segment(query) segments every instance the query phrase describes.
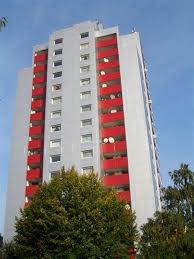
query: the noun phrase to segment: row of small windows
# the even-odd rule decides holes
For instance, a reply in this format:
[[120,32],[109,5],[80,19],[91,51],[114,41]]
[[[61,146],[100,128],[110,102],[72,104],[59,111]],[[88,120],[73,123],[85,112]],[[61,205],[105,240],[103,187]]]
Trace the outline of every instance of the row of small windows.
[[[55,118],[54,119],[62,117],[61,116],[61,110],[55,110],[57,111],[52,111],[51,114],[51,118]],[[81,122],[81,126],[83,127],[92,125],[92,119],[85,119],[87,120],[82,120]],[[86,112],[91,111],[91,105],[83,105],[85,106],[81,106],[81,112]]]
[[[63,43],[63,38],[59,38],[54,40],[54,45],[60,44]],[[89,37],[89,32],[84,32],[80,34],[80,37],[81,39]]]
[[[83,167],[81,171],[82,174],[87,174],[92,173],[94,169],[93,170],[93,166],[89,166],[87,167]],[[50,172],[50,179],[52,179],[56,176],[60,175],[60,171],[58,170],[59,171],[54,171]]]
[[[85,150],[81,152],[81,157],[82,159],[86,158],[90,158],[93,157],[93,150]],[[55,155],[51,155],[50,158],[50,163],[54,163],[62,161],[61,160],[61,155],[59,154]]]

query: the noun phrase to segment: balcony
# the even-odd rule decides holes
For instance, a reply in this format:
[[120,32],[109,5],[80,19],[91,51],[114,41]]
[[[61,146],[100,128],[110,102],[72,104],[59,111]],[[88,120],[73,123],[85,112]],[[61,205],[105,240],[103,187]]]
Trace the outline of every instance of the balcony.
[[40,121],[44,120],[45,116],[44,112],[38,112],[30,115],[30,120],[31,122],[36,121]]
[[45,75],[41,75],[43,76],[34,77],[33,80],[33,85],[44,83],[46,82],[47,78],[47,76]]
[[103,154],[112,153],[110,154],[117,153],[122,153],[127,151],[126,141],[118,141],[114,143],[109,143],[103,144],[101,145],[101,149]]
[[27,197],[29,197],[34,196],[35,192],[36,194],[37,192],[40,188],[40,186],[38,185],[29,185],[31,186],[26,186],[26,192],[25,193]]
[[36,65],[34,68],[33,73],[46,72],[47,68],[47,64],[42,64],[40,65]]
[[102,124],[103,122],[104,124],[107,123],[118,121],[123,121],[124,119],[124,113],[123,111],[119,111],[119,112],[104,114],[102,114],[100,118]]
[[130,192],[128,191],[124,191],[122,192],[118,192],[118,197],[120,200],[124,200],[128,203],[132,203],[131,202]]
[[120,79],[120,72],[113,72],[103,75],[99,75],[98,79],[99,83],[102,83],[118,79]]
[[108,69],[112,68],[119,67],[119,60],[117,60],[119,59],[108,62],[102,62],[97,64],[97,69],[99,70]]
[[108,46],[117,45],[117,38],[118,37],[114,36],[110,38],[109,38],[105,40],[106,39],[101,40],[99,39],[96,43],[96,48],[99,48]]
[[42,125],[38,126],[34,126],[30,127],[29,134],[31,136],[41,135],[44,134],[44,126]]
[[123,126],[115,126],[117,127],[106,128],[102,128],[101,131],[101,137],[103,138],[114,137],[121,136],[125,136],[125,127]]
[[34,110],[40,110],[45,108],[45,100],[41,99],[36,100],[32,101],[31,105],[31,109]]
[[38,180],[42,178],[42,173],[41,169],[31,169],[33,170],[28,170],[27,173],[27,177],[25,178],[29,181],[36,180]]
[[47,61],[48,55],[48,53],[47,52],[43,52],[45,53],[37,54],[34,58],[34,63],[39,62]]
[[106,58],[114,56],[118,56],[118,49],[116,48],[109,48],[111,49],[102,50],[98,52],[97,53],[97,59]]
[[44,87],[38,87],[40,88],[36,88],[32,90],[32,97],[44,97],[46,94],[46,88]]
[[99,108],[102,109],[106,109],[116,107],[123,106],[123,103],[122,98],[116,98],[114,99],[109,99],[101,101],[100,102]]
[[35,155],[30,155],[28,156],[28,160],[27,161],[29,165],[37,165],[42,163],[43,161],[43,154],[33,154]]
[[128,161],[127,157],[116,157],[118,158],[108,159],[102,160],[102,168],[105,170],[119,169],[123,169],[128,167]]
[[99,92],[100,96],[108,95],[113,94],[114,94],[122,92],[121,86],[119,83],[118,85],[114,85],[106,87],[102,88],[104,87],[101,87]]
[[37,139],[35,140],[29,141],[28,145],[28,149],[31,150],[42,149],[44,144],[44,143],[43,139]]
[[124,173],[126,174],[114,175],[108,175],[103,178],[104,185],[109,186],[117,186],[128,185],[129,183],[129,177],[128,173]]

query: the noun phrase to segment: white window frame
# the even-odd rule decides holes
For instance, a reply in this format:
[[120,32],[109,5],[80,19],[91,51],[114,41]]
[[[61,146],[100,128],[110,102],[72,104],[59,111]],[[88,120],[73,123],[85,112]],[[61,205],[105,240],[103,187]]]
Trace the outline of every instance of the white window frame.
[[81,143],[85,143],[92,142],[92,134],[84,134],[86,135],[82,135],[81,138]]
[[82,39],[90,37],[89,36],[89,32],[82,32],[84,33],[80,33],[80,38]]
[[[56,84],[52,86],[52,91],[56,91],[61,90],[62,86],[62,84]],[[60,86],[59,89],[55,89],[55,87],[58,87],[56,86]]]
[[[61,155],[59,154],[55,155],[51,155],[50,158],[50,163],[57,163],[61,161]],[[55,157],[59,157],[59,160],[55,161],[53,161],[54,156]]]
[[58,38],[54,40],[54,45],[57,45],[63,43],[63,38]]
[[91,71],[90,70],[90,66],[88,65],[86,66],[80,67],[80,73],[83,73]]
[[60,170],[55,170],[57,171],[51,171],[50,174],[50,180],[51,180],[56,176],[60,175]]
[[[50,148],[60,148],[61,146],[61,140],[60,139],[56,139],[54,140],[50,140]],[[59,144],[56,144],[57,143]]]
[[88,167],[84,167],[81,169],[81,173],[84,174],[88,174],[93,172],[94,171],[94,167],[92,166],[86,166]]
[[[92,119],[85,119],[81,121],[81,127],[88,127],[92,126]],[[86,122],[87,120],[88,122],[91,121],[91,124],[85,125],[84,126],[84,122]]]
[[84,112],[90,112],[92,108],[91,109],[91,104],[87,104],[89,105],[84,105],[80,107],[81,109],[82,114]]
[[[58,67],[62,65],[62,60],[55,60],[57,61],[53,61],[53,67]],[[56,63],[59,62],[59,64]],[[57,65],[56,66],[56,64],[57,64]]]
[[86,61],[90,59],[90,54],[88,53],[86,54],[84,54],[80,56],[80,61]]
[[93,150],[91,149],[89,150],[85,150],[81,151],[81,158],[83,159],[92,158],[93,156]]
[[[52,125],[50,131],[53,132],[57,132],[61,131],[61,128],[61,124],[55,124],[57,125]],[[60,130],[53,130],[54,127],[59,127],[60,129]]]
[[[52,105],[60,105],[62,101],[62,97],[60,96],[56,97],[53,97],[51,100]],[[55,103],[55,101],[56,101],[56,102]],[[60,102],[57,102],[58,101]]]
[[[53,54],[54,56],[61,55],[63,53],[63,49],[57,49],[55,50],[54,50]],[[59,51],[60,51],[60,53],[56,53]]]
[[80,94],[80,98],[83,100],[88,100],[91,96],[91,91],[84,91],[86,92],[81,92]]
[[89,47],[89,42],[84,43],[80,44],[80,50],[88,49]]
[[[51,114],[51,118],[60,118],[61,116],[61,110],[56,110],[58,111],[52,111]],[[59,116],[55,117],[53,115],[55,114],[59,114]]]
[[[57,71],[59,72],[54,72],[53,75],[53,79],[56,79],[62,77],[62,71]],[[56,75],[57,75],[57,76],[56,77]]]
[[89,78],[84,78],[80,80],[80,84],[81,86],[85,86],[90,85],[91,81],[91,79]]

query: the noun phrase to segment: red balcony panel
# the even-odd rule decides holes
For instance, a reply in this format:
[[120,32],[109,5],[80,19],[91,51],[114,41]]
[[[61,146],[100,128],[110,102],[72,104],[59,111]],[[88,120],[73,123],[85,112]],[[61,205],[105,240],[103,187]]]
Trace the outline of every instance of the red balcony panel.
[[104,75],[99,75],[98,80],[100,83],[101,83],[114,80],[119,79],[120,79],[120,72],[111,72],[113,73],[109,73]]
[[29,155],[28,158],[28,162],[27,160],[28,164],[39,164],[43,162],[43,154],[35,154],[33,155]]
[[111,49],[104,50],[97,52],[97,59],[106,58],[114,56],[118,56],[118,49],[116,48],[109,48]]
[[41,99],[36,100],[32,101],[31,105],[31,109],[38,109],[45,108],[45,100]]
[[41,169],[32,169],[34,170],[29,170],[27,171],[27,175],[26,179],[30,181],[30,180],[34,180],[42,178],[42,173]]
[[41,149],[43,148],[44,143],[43,139],[35,139],[37,140],[33,140],[29,141],[28,145],[28,149],[30,150]]
[[36,112],[38,113],[31,114],[30,119],[31,123],[33,121],[39,121],[44,120],[45,116],[44,112]]
[[39,135],[44,134],[44,126],[42,125],[38,126],[34,126],[30,128],[29,133],[30,136],[35,135]]
[[108,175],[103,178],[104,184],[104,185],[109,186],[114,186],[125,185],[129,184],[129,176],[127,172],[126,174],[114,175]]
[[98,63],[97,68],[99,70],[101,70],[111,68],[119,67],[119,60],[115,60],[108,62],[104,62]]
[[104,114],[101,115],[101,123],[107,123],[115,121],[120,121],[124,120],[124,115],[123,111],[119,111],[121,112],[112,113]]
[[47,52],[43,52],[45,53],[37,54],[34,58],[34,63],[38,62],[42,62],[47,60],[48,56],[48,53]]
[[38,87],[40,88],[36,88],[32,90],[32,97],[35,97],[42,96],[42,97],[46,95],[46,88],[44,87]]
[[99,48],[113,45],[117,45],[117,38],[118,37],[114,36],[110,38],[109,38],[105,40],[105,39],[97,41],[96,43],[96,47]]
[[99,108],[101,109],[105,109],[113,107],[116,107],[123,106],[123,103],[122,98],[114,98],[116,99],[111,99],[100,101]]
[[114,85],[106,87],[103,88],[102,86],[100,89],[100,93],[99,91],[100,96],[111,94],[122,92],[121,85],[117,84],[119,85]]
[[34,77],[33,80],[33,85],[38,84],[45,83],[47,79],[47,76],[45,75],[41,75],[43,76]]
[[101,130],[101,134],[102,138],[112,137],[119,136],[124,136],[125,134],[125,127],[123,126],[115,126],[117,127],[106,128],[102,128]]
[[47,64],[42,64],[40,65],[36,65],[34,68],[33,73],[46,72],[47,68]]
[[128,166],[128,161],[127,157],[119,157],[117,158],[102,160],[102,167],[104,170],[113,169],[127,168]]
[[130,192],[128,191],[124,191],[122,192],[118,192],[118,197],[120,200],[124,200],[128,203],[132,202],[131,201]]
[[40,186],[38,185],[29,185],[31,186],[26,186],[26,196],[29,196],[27,197],[32,196],[36,193],[37,193],[38,190],[39,192]]
[[127,150],[126,141],[118,141],[114,143],[101,144],[103,145],[101,145],[102,153],[111,153],[122,152]]

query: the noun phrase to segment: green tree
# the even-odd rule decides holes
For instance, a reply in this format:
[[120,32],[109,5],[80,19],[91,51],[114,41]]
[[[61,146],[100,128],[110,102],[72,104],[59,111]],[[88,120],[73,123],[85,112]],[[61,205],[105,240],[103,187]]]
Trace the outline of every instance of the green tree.
[[8,22],[8,20],[4,17],[3,16],[0,20],[0,30],[1,32],[2,28],[6,26]]
[[171,259],[176,258],[194,258],[194,172],[189,169],[188,165],[184,164],[181,164],[180,169],[169,173],[172,181],[173,181],[173,185],[163,189],[163,210],[160,212],[156,212],[153,218],[149,219],[147,224],[142,225],[142,235],[140,244],[140,248],[141,254],[143,258],[154,258],[156,259],[167,258]]
[[20,258],[105,258],[129,258],[128,253],[129,247],[132,247],[137,237],[137,233],[134,213],[125,208],[126,202],[118,200],[116,192],[108,189],[104,187],[96,175],[92,174],[79,176],[73,168],[66,172],[62,171],[61,175],[56,177],[49,183],[44,183],[41,189],[34,198],[30,206],[21,211],[21,217],[17,220],[15,241]]

